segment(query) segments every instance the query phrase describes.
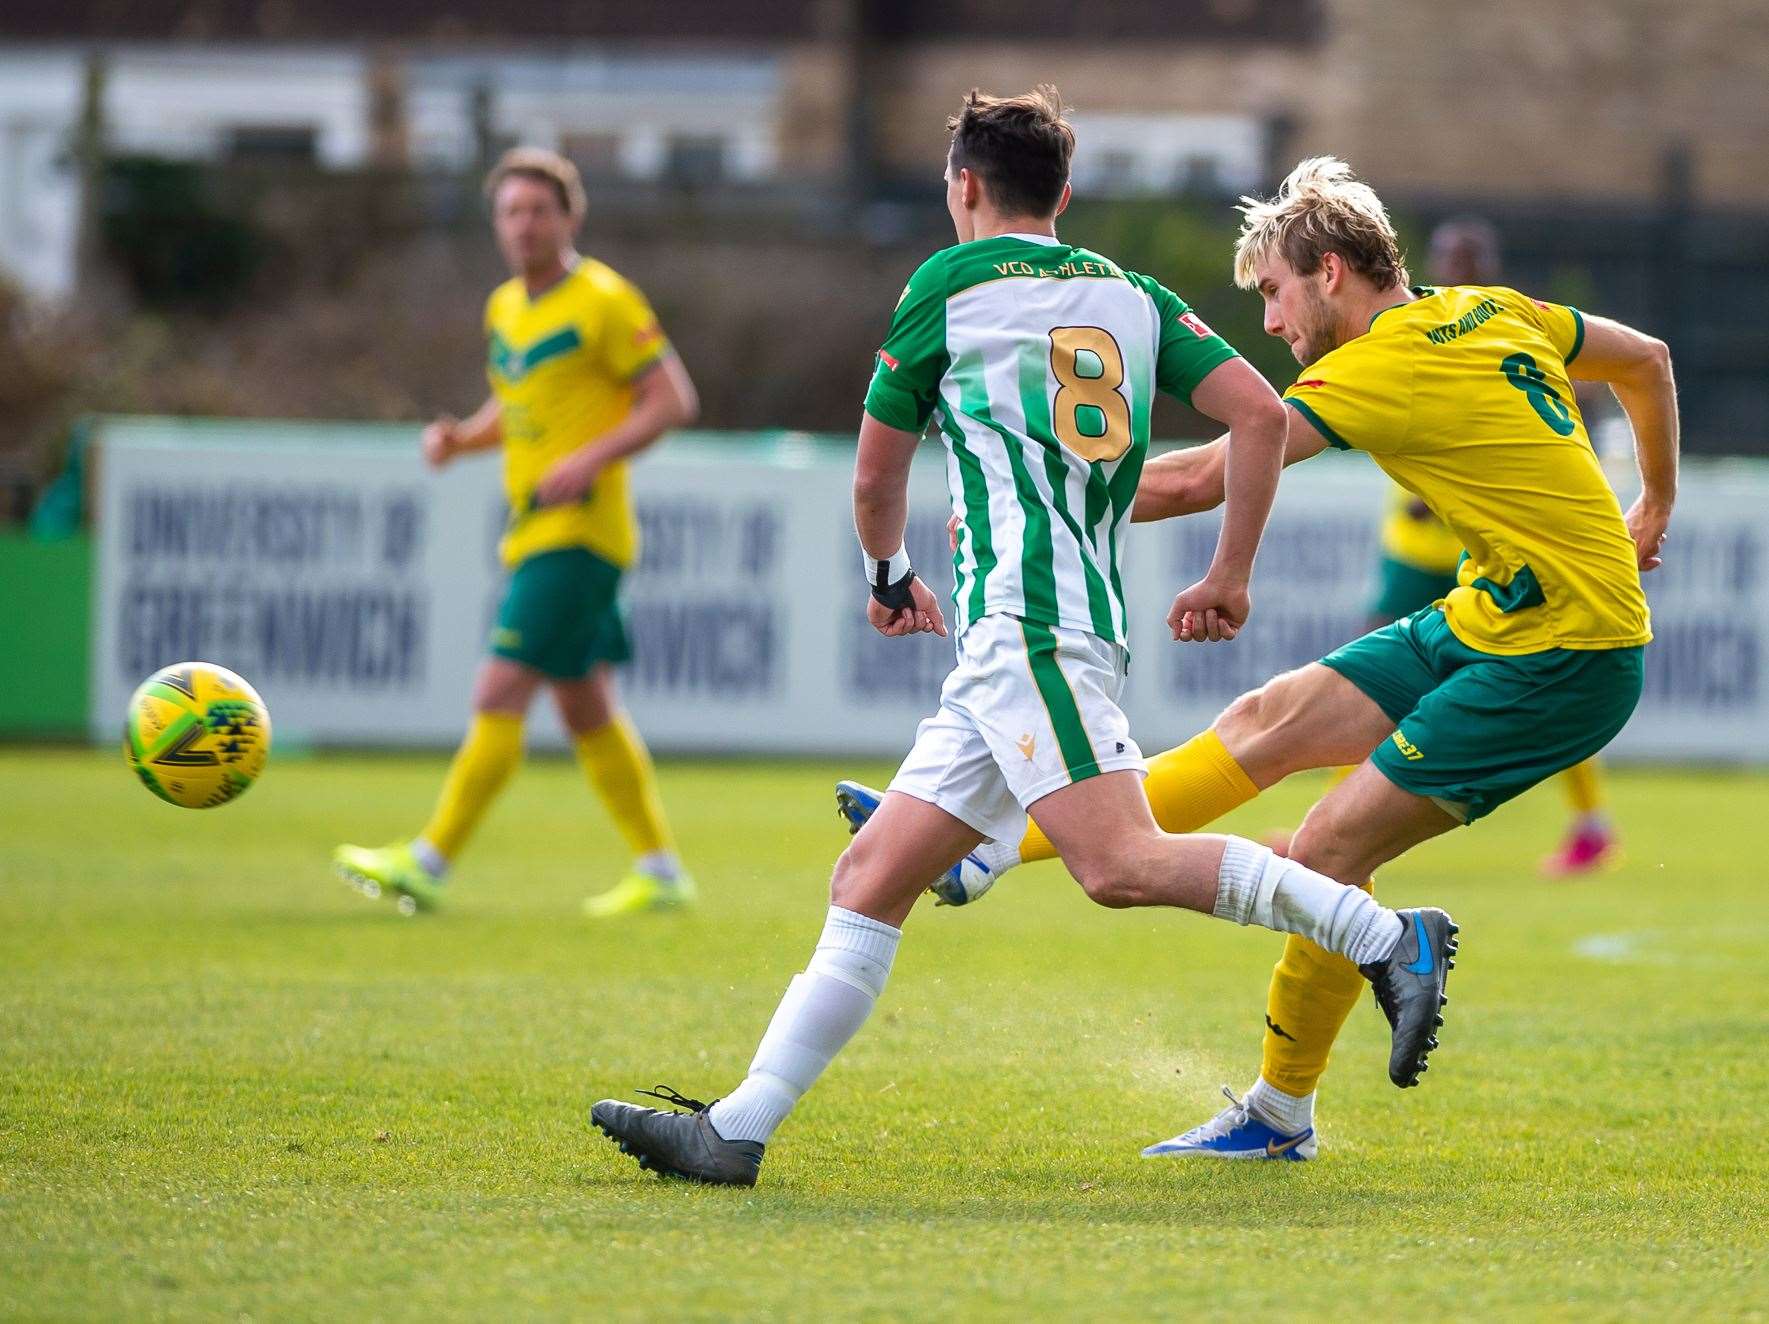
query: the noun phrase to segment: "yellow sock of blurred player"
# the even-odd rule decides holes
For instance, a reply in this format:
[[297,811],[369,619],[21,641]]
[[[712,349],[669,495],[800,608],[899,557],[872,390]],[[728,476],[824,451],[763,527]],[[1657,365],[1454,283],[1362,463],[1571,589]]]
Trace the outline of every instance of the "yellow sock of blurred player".
[[608,809],[629,848],[637,858],[660,853],[674,854],[674,845],[658,791],[655,772],[647,747],[626,714],[618,713],[606,725],[576,737],[575,746],[578,760]]
[[1568,769],[1561,775],[1569,804],[1576,815],[1583,818],[1600,813],[1603,808],[1602,782],[1598,760],[1592,757]]
[[[1169,833],[1193,832],[1258,795],[1260,789],[1251,782],[1212,728],[1180,746],[1149,759],[1145,790],[1158,825]],[[1035,823],[1031,823],[1019,849],[1022,861],[1057,858],[1056,850]]]
[[1274,968],[1268,995],[1261,1079],[1286,1094],[1301,1097],[1312,1093],[1326,1068],[1336,1036],[1368,984],[1352,962],[1294,934],[1288,938],[1281,959]]
[[524,717],[516,714],[489,712],[475,714],[467,735],[452,762],[432,817],[419,836],[447,860],[453,860],[470,836],[485,811],[520,762],[522,755]]

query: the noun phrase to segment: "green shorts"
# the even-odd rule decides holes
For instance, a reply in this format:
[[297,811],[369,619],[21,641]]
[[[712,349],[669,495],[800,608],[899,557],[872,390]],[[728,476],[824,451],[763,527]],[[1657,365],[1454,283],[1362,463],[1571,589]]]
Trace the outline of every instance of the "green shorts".
[[621,569],[582,547],[541,552],[520,562],[511,573],[490,640],[492,654],[516,661],[555,679],[579,679],[600,662],[622,663],[632,655],[618,596]]
[[1392,783],[1407,792],[1432,799],[1461,822],[1470,823],[1543,780],[1598,753],[1623,728],[1642,694],[1643,647],[1590,650],[1555,649],[1517,656],[1487,654],[1458,641],[1438,608],[1431,607],[1363,636],[1321,659],[1380,706],[1398,729],[1371,754],[1371,761]]
[[1421,610],[1444,598],[1458,584],[1455,572],[1437,572],[1420,568],[1386,555],[1381,558],[1379,569],[1379,587],[1369,609],[1372,618],[1395,621]]

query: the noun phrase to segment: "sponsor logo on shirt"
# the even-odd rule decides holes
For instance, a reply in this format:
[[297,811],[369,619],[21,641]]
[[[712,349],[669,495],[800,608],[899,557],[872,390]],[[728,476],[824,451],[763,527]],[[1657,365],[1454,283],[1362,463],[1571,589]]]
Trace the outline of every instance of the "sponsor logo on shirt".
[[1214,334],[1210,327],[1193,312],[1188,311],[1178,316],[1178,321],[1192,331],[1194,335],[1201,339],[1210,337]]
[[878,352],[879,359],[893,372],[897,370],[899,366],[899,361],[887,351],[881,348]]
[[1503,305],[1492,299],[1486,299],[1453,322],[1429,329],[1422,333],[1432,344],[1445,344],[1467,334],[1504,310]]

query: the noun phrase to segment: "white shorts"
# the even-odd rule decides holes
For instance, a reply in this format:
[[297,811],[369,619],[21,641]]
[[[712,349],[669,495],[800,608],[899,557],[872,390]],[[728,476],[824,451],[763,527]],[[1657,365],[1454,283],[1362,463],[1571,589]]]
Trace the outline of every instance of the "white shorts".
[[1146,774],[1146,767],[1118,702],[1125,683],[1127,650],[1085,631],[1043,627],[1006,614],[991,614],[972,623],[958,638],[956,667],[943,684],[939,712],[920,723],[915,743],[888,788],[940,807],[994,841],[1017,841],[1024,832],[1027,810],[1035,801],[1065,786],[1108,771],[1133,770]]

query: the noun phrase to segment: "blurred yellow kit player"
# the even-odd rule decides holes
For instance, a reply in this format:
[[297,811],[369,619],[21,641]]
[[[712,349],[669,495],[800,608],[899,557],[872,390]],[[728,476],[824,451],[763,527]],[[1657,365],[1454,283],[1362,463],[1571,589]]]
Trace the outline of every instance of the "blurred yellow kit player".
[[613,667],[630,656],[618,595],[620,579],[637,555],[637,528],[629,492],[628,459],[697,414],[696,392],[641,292],[606,266],[577,254],[572,245],[586,206],[576,167],[552,152],[518,148],[505,155],[486,181],[498,244],[513,276],[491,294],[485,312],[491,397],[469,420],[439,419],[423,432],[424,457],[438,469],[460,455],[502,447],[510,517],[500,550],[510,578],[473,696],[474,716],[429,822],[415,840],[377,849],[343,846],[334,855],[339,871],[366,890],[397,892],[407,908],[435,905],[446,872],[521,758],[525,716],[538,689],[550,688],[586,774],[608,808],[635,859],[631,871],[613,889],[584,904],[593,918],[690,902],[694,884],[681,868],[662,807],[648,750],[614,694]]
[[1463,549],[1455,536],[1423,500],[1391,480],[1380,532],[1379,588],[1370,606],[1370,629],[1405,617],[1445,597],[1454,589]]

